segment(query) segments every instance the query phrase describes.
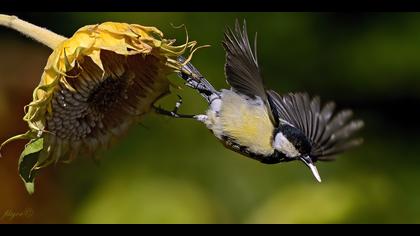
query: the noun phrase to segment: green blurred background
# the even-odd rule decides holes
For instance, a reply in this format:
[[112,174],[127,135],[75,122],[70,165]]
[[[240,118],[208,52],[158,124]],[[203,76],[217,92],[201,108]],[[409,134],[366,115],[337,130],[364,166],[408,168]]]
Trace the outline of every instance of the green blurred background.
[[[176,120],[149,114],[142,124],[135,127],[111,149],[101,154],[102,160],[99,166],[90,160],[80,158],[70,164],[57,164],[44,169],[36,181],[36,192],[32,197],[27,194],[17,172],[17,160],[25,142],[10,143],[2,152],[4,158],[0,159],[0,223],[420,223],[420,161],[419,156],[420,60],[420,14],[410,13],[338,14],[326,13],[97,13],[34,13],[16,14],[21,18],[69,37],[81,26],[108,21],[115,21],[155,26],[162,30],[167,38],[176,38],[180,44],[185,40],[185,32],[170,25],[186,24],[191,38],[201,45],[210,44],[211,48],[199,50],[192,61],[216,88],[226,88],[223,69],[225,56],[221,44],[225,25],[233,25],[235,18],[247,20],[249,33],[258,32],[258,54],[266,84],[281,93],[292,91],[306,91],[313,95],[320,95],[323,101],[335,100],[339,108],[353,108],[357,117],[365,120],[366,126],[361,134],[366,139],[363,146],[341,155],[337,161],[317,164],[324,182],[317,183],[307,168],[299,162],[271,165],[264,165],[225,149],[202,124],[188,120]],[[30,102],[32,91],[38,83],[50,50],[12,30],[0,27],[0,141],[26,130],[26,125],[22,120],[23,106]],[[201,113],[207,106],[198,94],[188,88],[176,92],[184,98],[182,113]],[[159,102],[164,106],[171,106],[177,98],[173,94]],[[29,213],[12,218],[3,216],[8,211]],[[171,81],[183,83],[174,75]]]

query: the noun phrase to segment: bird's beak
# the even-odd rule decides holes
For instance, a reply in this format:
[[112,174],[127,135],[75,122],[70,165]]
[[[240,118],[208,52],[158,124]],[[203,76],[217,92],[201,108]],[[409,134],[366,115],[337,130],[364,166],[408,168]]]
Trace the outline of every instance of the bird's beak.
[[321,182],[321,180],[320,176],[316,167],[313,163],[310,157],[308,156],[303,156],[299,158],[301,159],[300,160],[304,162],[311,170],[314,176],[317,180],[319,182]]

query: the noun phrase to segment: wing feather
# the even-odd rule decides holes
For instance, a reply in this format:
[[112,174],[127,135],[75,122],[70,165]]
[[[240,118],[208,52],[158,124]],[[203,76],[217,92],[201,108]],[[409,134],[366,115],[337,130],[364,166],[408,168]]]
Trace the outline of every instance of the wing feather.
[[235,22],[235,31],[231,30],[228,26],[224,35],[223,46],[226,52],[225,75],[230,86],[240,93],[248,96],[254,99],[256,94],[258,96],[266,102],[266,95],[262,77],[260,71],[256,55],[256,36],[254,43],[254,53],[252,50],[249,41],[246,27],[246,23],[244,20],[242,31],[238,21]]

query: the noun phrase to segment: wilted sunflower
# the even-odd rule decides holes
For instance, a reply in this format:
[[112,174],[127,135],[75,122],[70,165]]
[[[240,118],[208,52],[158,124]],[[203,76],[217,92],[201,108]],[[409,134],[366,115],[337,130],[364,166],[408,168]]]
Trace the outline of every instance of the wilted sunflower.
[[189,49],[193,50],[196,41],[188,42],[188,36],[185,45],[173,46],[174,40],[165,39],[161,31],[154,27],[149,27],[133,24],[110,22],[82,27],[70,38],[65,38],[45,29],[33,25],[12,16],[0,15],[0,24],[13,28],[40,41],[54,50],[49,58],[39,85],[34,91],[32,102],[26,106],[24,120],[29,124],[29,130],[24,134],[13,137],[1,145],[19,139],[30,139],[19,161],[19,172],[29,192],[33,192],[34,177],[39,169],[58,161],[70,161],[80,154],[93,156],[97,150],[109,146],[112,142],[152,109],[152,105],[160,98],[169,93],[170,82],[166,76],[180,70],[182,66],[176,59]]

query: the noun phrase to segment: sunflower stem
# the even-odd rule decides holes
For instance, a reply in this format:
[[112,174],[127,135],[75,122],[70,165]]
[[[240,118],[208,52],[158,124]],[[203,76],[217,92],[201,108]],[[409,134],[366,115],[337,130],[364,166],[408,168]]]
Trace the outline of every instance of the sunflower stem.
[[43,28],[22,20],[15,16],[9,15],[0,14],[0,25],[16,30],[29,37],[45,45],[54,50],[60,43],[67,39],[67,38],[57,34],[45,28]]

